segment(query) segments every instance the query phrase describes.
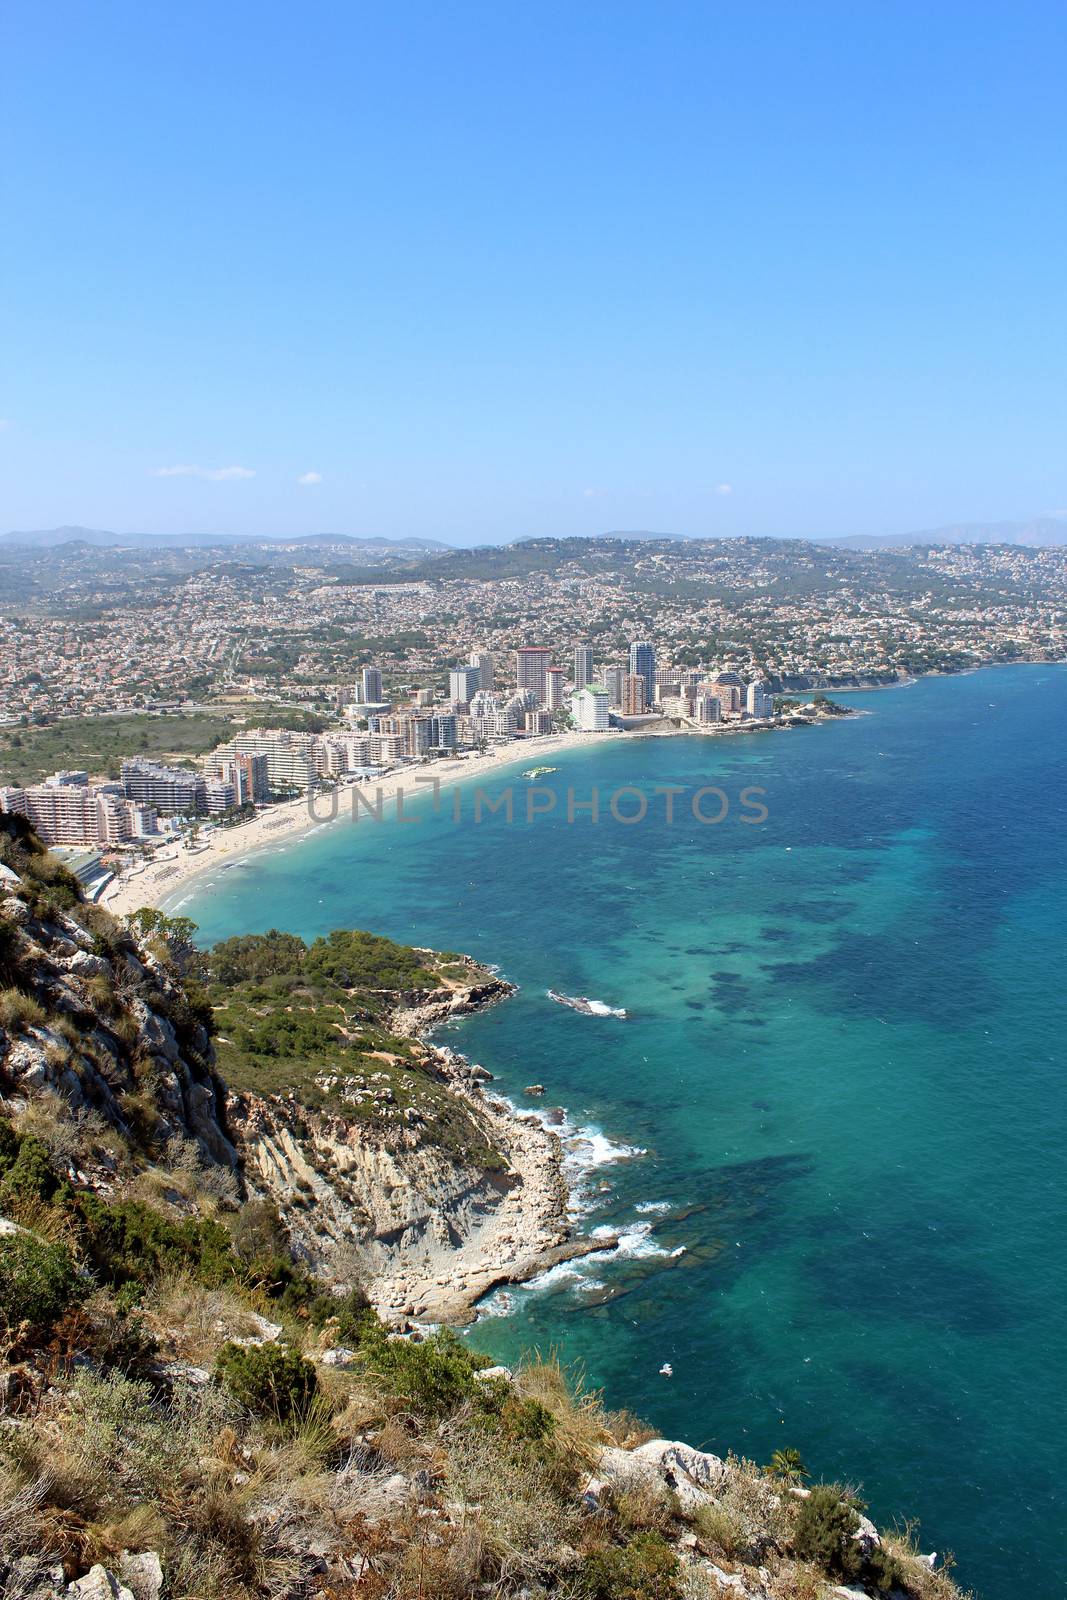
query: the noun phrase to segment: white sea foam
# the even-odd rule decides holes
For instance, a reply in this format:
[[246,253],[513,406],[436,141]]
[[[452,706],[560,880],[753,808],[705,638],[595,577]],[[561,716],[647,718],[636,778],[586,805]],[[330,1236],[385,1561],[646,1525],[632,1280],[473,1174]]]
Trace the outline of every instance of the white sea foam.
[[667,1213],[673,1209],[673,1201],[646,1201],[638,1202],[634,1208],[637,1213],[643,1215]]
[[652,1235],[652,1224],[642,1222],[631,1224],[618,1230],[606,1225],[592,1229],[591,1238],[608,1238],[617,1233],[618,1243],[613,1255],[618,1259],[643,1259],[657,1257],[667,1258],[670,1253],[656,1242]]

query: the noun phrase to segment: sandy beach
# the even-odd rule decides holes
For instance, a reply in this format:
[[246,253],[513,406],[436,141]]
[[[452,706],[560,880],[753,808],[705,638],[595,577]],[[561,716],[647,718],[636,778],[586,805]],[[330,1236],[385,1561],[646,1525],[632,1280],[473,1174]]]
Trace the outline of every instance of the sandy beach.
[[552,757],[576,748],[588,748],[631,736],[612,729],[604,733],[569,732],[526,739],[463,758],[397,767],[378,778],[336,790],[337,809],[331,792],[280,803],[265,808],[249,821],[233,827],[202,827],[198,846],[190,849],[176,842],[162,845],[150,863],[117,876],[102,892],[99,902],[116,915],[127,915],[140,908],[170,902],[201,874],[218,866],[220,862],[293,841],[320,827],[350,820],[354,801],[350,790],[358,787],[369,805],[376,806],[380,796],[385,816],[401,790],[409,797],[419,795],[433,778],[443,787],[461,781],[490,777],[510,767],[524,768],[551,764]]

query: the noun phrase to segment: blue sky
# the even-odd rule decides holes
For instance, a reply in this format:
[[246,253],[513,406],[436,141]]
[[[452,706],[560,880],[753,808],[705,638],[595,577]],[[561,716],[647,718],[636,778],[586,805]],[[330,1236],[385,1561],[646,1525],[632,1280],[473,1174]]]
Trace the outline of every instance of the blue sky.
[[1028,516],[1067,509],[1067,10],[1059,3],[793,3],[596,0],[416,4],[134,3],[7,0],[0,46],[4,245],[0,257],[0,530],[73,522],[128,531],[424,535],[461,543],[639,528],[708,535],[890,533],[959,520]]

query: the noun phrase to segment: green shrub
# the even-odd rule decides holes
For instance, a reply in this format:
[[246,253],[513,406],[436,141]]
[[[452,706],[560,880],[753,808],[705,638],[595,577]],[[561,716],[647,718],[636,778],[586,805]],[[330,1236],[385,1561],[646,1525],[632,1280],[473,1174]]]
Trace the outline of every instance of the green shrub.
[[19,1151],[20,1141],[9,1121],[5,1118],[0,1117],[0,1178],[8,1171],[16,1159]]
[[99,1366],[122,1373],[126,1377],[135,1379],[148,1377],[153,1373],[159,1350],[158,1341],[145,1325],[140,1315],[118,1308],[113,1315],[103,1318],[95,1327],[88,1352]]
[[348,1346],[357,1346],[366,1335],[371,1334],[379,1327],[378,1319],[365,1292],[358,1287],[341,1297],[328,1294],[316,1296],[308,1308],[308,1315],[314,1327],[321,1328],[331,1319],[335,1321],[338,1343]]
[[813,1562],[833,1577],[858,1578],[863,1564],[862,1552],[853,1537],[859,1527],[857,1503],[843,1492],[839,1486],[822,1484],[814,1486],[802,1502],[795,1526],[793,1544],[799,1558]]
[[359,988],[378,989],[424,989],[440,987],[441,981],[436,973],[424,965],[425,958],[409,947],[398,944],[387,938],[358,930],[335,930],[326,937],[315,939],[304,959],[304,971],[310,975],[336,984],[345,989]]
[[53,1171],[47,1147],[37,1138],[30,1136],[18,1140],[17,1154],[7,1169],[0,1184],[0,1209],[21,1202],[37,1200],[51,1204],[62,1190],[69,1194],[69,1187]]
[[214,1287],[243,1276],[241,1264],[231,1248],[229,1235],[224,1225],[211,1219],[188,1218],[176,1223],[144,1202],[126,1201],[110,1204],[93,1194],[80,1193],[75,1201],[83,1246],[90,1263],[101,1280],[116,1287],[128,1282],[143,1283],[165,1272],[190,1275],[205,1286]]
[[469,1350],[451,1330],[441,1329],[424,1341],[388,1340],[380,1327],[364,1334],[361,1346],[367,1354],[369,1368],[414,1414],[429,1419],[439,1419],[453,1414],[464,1405],[479,1400],[481,1386],[474,1377],[479,1368],[491,1364],[487,1358]]
[[61,1245],[47,1242],[24,1232],[0,1238],[0,1325],[9,1333],[25,1324],[31,1337],[46,1334],[61,1315],[83,1298],[88,1286],[79,1276],[69,1252]]
[[292,934],[273,929],[264,934],[237,936],[217,943],[203,961],[215,981],[228,986],[247,981],[300,972],[307,948],[303,940]]
[[587,1600],[680,1600],[677,1557],[662,1536],[653,1532],[638,1534],[626,1547],[599,1551],[586,1557],[579,1576],[579,1592]]
[[315,1367],[297,1352],[277,1343],[247,1346],[226,1343],[216,1357],[216,1374],[237,1400],[249,1410],[283,1424],[307,1420],[318,1393],[318,1382]]

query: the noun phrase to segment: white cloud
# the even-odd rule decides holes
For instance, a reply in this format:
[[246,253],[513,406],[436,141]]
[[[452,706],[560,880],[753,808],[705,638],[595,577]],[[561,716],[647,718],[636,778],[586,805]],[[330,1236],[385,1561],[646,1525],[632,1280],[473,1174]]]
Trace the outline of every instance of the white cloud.
[[193,477],[208,481],[225,481],[250,479],[256,477],[254,470],[239,466],[232,466],[216,468],[206,468],[195,465],[179,465],[154,469],[153,475],[157,477]]
[[732,484],[724,482],[715,486],[715,494],[719,496],[730,496],[733,492],[733,488]]
[[321,473],[312,470],[301,474],[296,480],[298,484],[308,486],[318,485],[322,483],[323,477]]

